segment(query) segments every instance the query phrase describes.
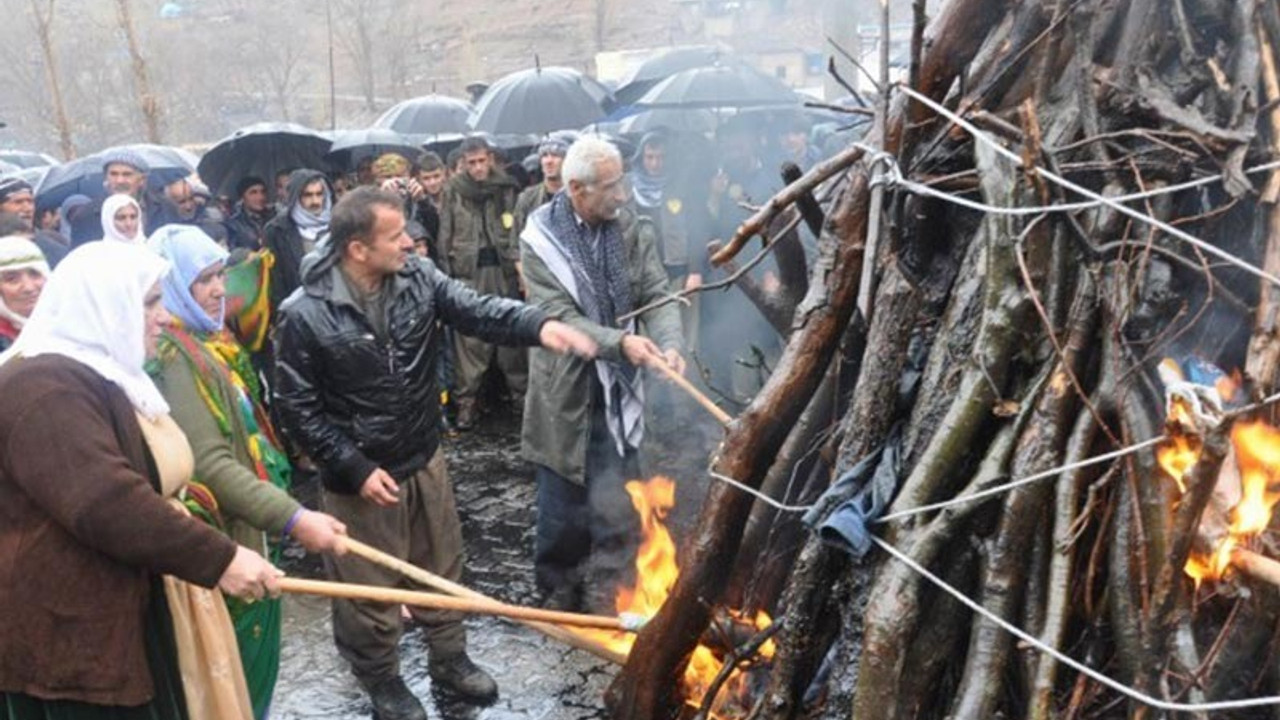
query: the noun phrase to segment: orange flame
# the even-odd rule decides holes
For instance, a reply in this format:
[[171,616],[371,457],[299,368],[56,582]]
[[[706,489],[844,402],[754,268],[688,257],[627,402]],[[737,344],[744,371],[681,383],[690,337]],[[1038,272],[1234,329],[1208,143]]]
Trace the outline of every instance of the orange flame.
[[[1268,528],[1274,506],[1280,499],[1280,493],[1272,488],[1280,483],[1280,430],[1260,421],[1236,423],[1231,434],[1233,456],[1240,479],[1240,500],[1231,508],[1228,532],[1211,554],[1192,554],[1183,570],[1199,585],[1203,580],[1222,578],[1231,562],[1232,551]],[[1199,438],[1177,431],[1181,427],[1179,414],[1190,412],[1182,402],[1174,400],[1169,418],[1170,438],[1158,447],[1156,452],[1158,463],[1165,473],[1176,482],[1181,492],[1185,492],[1186,476],[1198,460],[1202,445]],[[1231,397],[1239,389],[1234,380],[1220,380],[1218,390],[1225,397]]]
[[[642,541],[635,558],[636,580],[634,587],[619,587],[616,596],[616,609],[619,614],[628,613],[651,619],[665,602],[679,575],[675,543],[663,522],[675,504],[675,482],[658,475],[647,482],[633,481],[626,484],[626,489],[641,520]],[[682,681],[683,694],[691,705],[697,706],[722,667],[724,662],[706,645],[699,644],[691,656]],[[585,629],[573,629],[577,633],[591,638],[620,653],[628,655],[635,642],[635,634]],[[735,670],[712,708],[712,715],[718,718],[723,716],[728,706],[746,691],[746,681],[741,672]],[[769,626],[773,620],[765,613],[760,611],[752,618],[739,611],[730,610],[732,616],[761,630]],[[767,659],[773,657],[776,648],[771,639],[760,648],[760,655]]]

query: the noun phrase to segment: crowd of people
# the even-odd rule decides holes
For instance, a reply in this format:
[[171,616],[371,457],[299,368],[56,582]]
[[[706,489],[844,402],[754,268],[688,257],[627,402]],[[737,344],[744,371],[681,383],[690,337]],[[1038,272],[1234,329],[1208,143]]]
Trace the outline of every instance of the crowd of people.
[[[346,176],[305,168],[238,180],[235,198],[211,197],[194,177],[154,189],[144,159],[124,150],[104,157],[104,198],[74,196],[47,208],[23,180],[0,179],[0,555],[0,674],[0,718],[267,718],[279,668],[281,609],[277,563],[284,537],[322,555],[331,580],[366,585],[401,586],[399,575],[344,552],[348,535],[454,581],[461,577],[465,548],[441,443],[449,432],[470,430],[505,403],[521,420],[521,446],[538,486],[534,565],[540,604],[557,609],[613,614],[612,590],[630,574],[639,528],[622,483],[638,475],[648,405],[658,393],[643,369],[660,365],[684,373],[688,359],[699,359],[699,378],[742,400],[758,387],[768,366],[741,358],[776,351],[778,339],[737,291],[686,304],[654,302],[705,282],[707,242],[722,238],[781,185],[765,159],[771,148],[806,168],[818,159],[813,149],[782,134],[769,144],[752,124],[729,122],[712,145],[705,138],[653,132],[631,146],[592,135],[553,132],[524,163],[512,163],[482,137],[467,138],[449,157],[382,155]],[[423,628],[433,681],[479,703],[497,697],[497,682],[471,660],[460,615],[354,600],[333,601],[334,642],[383,720],[427,717],[401,677],[397,644],[407,615]],[[322,490],[319,510],[305,509],[289,492],[298,471],[317,472]],[[230,276],[251,266],[261,300],[234,296]],[[249,305],[266,308],[256,323],[240,315]],[[777,283],[766,265],[760,282]]]

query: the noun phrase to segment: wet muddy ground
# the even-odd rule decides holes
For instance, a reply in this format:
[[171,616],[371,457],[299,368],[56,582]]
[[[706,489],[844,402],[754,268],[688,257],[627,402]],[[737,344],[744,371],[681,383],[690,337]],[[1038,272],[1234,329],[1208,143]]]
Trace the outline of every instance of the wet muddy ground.
[[[409,686],[423,701],[431,717],[466,720],[584,720],[603,717],[602,696],[617,667],[582,651],[571,649],[528,628],[494,618],[473,616],[468,621],[470,657],[497,679],[501,697],[490,707],[476,707],[433,689],[426,673],[426,648],[416,629],[407,631],[401,643],[402,671]],[[490,417],[478,431],[448,439],[445,450],[456,491],[468,555],[463,583],[505,602],[536,604],[532,560],[536,492],[531,470],[519,457],[518,421],[509,416]],[[286,596],[281,672],[271,717],[281,720],[321,718],[370,718],[371,706],[333,648],[328,601],[318,598]],[[647,453],[645,472],[669,474],[677,479],[677,507],[670,520],[677,542],[689,532],[706,486],[697,468],[704,467],[712,436],[702,419],[689,414],[675,430],[681,441],[654,443],[658,450]],[[322,577],[320,561],[293,547],[286,549],[285,571],[299,577]],[[316,483],[303,480],[296,489],[301,500],[315,507]]]

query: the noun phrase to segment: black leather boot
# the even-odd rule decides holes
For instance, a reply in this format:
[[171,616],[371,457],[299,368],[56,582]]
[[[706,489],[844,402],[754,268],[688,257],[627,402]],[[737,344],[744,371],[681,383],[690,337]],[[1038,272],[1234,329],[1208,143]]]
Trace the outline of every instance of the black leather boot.
[[427,720],[428,716],[423,706],[416,696],[409,690],[402,678],[398,674],[369,680],[360,679],[361,684],[369,695],[374,709],[373,720]]
[[437,657],[433,652],[430,656],[428,666],[430,678],[437,685],[469,700],[481,703],[489,703],[497,699],[499,689],[494,679],[476,664],[463,652],[441,657]]

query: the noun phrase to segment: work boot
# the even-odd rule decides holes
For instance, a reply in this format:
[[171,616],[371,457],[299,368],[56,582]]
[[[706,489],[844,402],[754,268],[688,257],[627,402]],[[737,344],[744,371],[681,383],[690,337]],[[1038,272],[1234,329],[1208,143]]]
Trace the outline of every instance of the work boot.
[[460,431],[468,431],[474,429],[478,419],[477,404],[475,398],[459,398],[457,401],[457,411],[455,427]]
[[495,680],[468,657],[465,652],[455,654],[441,657],[437,657],[433,652],[430,656],[428,667],[430,677],[437,685],[467,699],[480,703],[491,703],[498,697],[498,688]]
[[368,680],[360,679],[360,683],[368,693],[374,709],[373,716],[374,720],[427,720],[428,716],[423,706],[416,696],[409,690],[402,678],[398,674]]

